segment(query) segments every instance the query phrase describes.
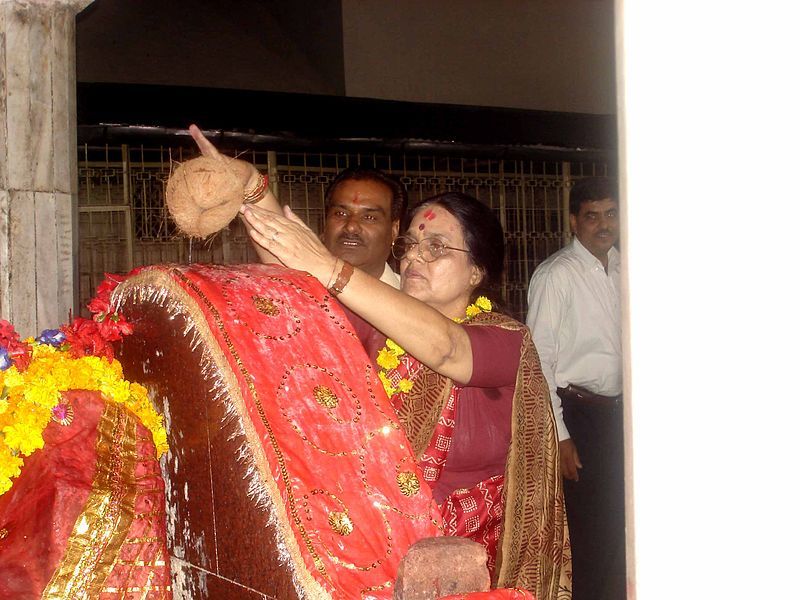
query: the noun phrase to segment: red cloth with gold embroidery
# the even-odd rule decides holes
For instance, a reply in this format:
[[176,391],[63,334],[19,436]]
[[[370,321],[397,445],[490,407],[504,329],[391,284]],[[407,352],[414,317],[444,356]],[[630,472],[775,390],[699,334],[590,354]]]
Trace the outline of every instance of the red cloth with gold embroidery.
[[75,390],[63,393],[63,400],[71,405],[74,416],[70,424],[51,422],[43,432],[45,447],[26,459],[24,468],[11,489],[0,498],[0,598],[46,598],[85,597],[106,599],[171,598],[170,570],[166,549],[164,506],[164,487],[151,434],[131,412],[119,405],[104,401],[98,392]]
[[[311,276],[274,265],[194,266],[150,266],[124,281],[114,292],[124,314],[134,317],[135,304],[156,303],[188,325],[178,334],[203,351],[204,372],[224,399],[228,413],[240,423],[246,442],[243,451],[255,500],[270,509],[300,597],[391,598],[399,563],[412,543],[421,538],[440,535],[440,513],[411,453],[407,440],[370,361],[337,301]],[[146,333],[149,324],[136,322],[136,331]]]

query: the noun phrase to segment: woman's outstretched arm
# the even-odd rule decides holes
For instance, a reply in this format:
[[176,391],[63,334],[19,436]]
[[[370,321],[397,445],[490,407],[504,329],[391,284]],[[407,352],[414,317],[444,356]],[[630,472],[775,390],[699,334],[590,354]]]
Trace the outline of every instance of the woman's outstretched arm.
[[[463,327],[449,319],[435,309],[357,269],[353,269],[352,274],[337,298],[350,309],[397,343],[418,360],[439,373],[460,383],[468,383],[472,374],[472,352],[469,338]],[[242,207],[242,213],[250,226],[248,231],[255,243],[269,250],[286,266],[308,272],[329,289],[334,285],[345,264],[329,252],[314,233],[286,206],[282,216],[247,205]]]

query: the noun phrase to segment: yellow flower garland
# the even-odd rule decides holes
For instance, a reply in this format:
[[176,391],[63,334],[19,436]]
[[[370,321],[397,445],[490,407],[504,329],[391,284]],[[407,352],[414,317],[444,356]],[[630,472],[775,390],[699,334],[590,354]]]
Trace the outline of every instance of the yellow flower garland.
[[94,356],[76,358],[47,344],[38,343],[29,338],[32,351],[32,359],[29,367],[20,373],[14,365],[0,373],[0,496],[11,488],[13,478],[18,476],[23,465],[23,459],[44,446],[42,433],[53,416],[53,409],[59,405],[62,392],[69,390],[99,391],[106,400],[122,404],[132,411],[152,433],[155,446],[159,457],[168,449],[163,419],[155,410],[144,387],[124,380],[121,363]]
[[388,371],[397,367],[400,363],[399,357],[406,353],[404,349],[397,344],[392,339],[387,339],[386,344],[379,352],[376,360],[381,369],[378,374],[379,378],[389,398],[398,392],[407,393],[413,387],[413,382],[406,378],[400,379],[396,388],[392,383],[387,374]]
[[[413,382],[407,378],[400,379],[397,386],[393,385],[387,373],[401,364],[399,357],[405,354],[405,350],[392,340],[387,338],[386,345],[378,353],[376,361],[380,369],[378,376],[389,399],[398,392],[407,393],[413,388]],[[466,307],[466,318],[454,319],[458,323],[466,322],[483,312],[490,312],[492,308],[492,303],[486,296],[479,296],[475,302]]]

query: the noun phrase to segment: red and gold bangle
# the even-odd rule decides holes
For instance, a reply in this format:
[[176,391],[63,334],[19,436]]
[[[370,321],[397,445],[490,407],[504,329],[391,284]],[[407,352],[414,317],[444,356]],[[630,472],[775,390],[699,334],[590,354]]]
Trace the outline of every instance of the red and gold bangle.
[[248,204],[258,202],[263,195],[268,185],[268,176],[259,172],[259,180],[256,186],[251,190],[245,190],[243,204]]
[[354,266],[346,261],[343,261],[343,267],[339,273],[335,283],[328,289],[333,296],[337,296],[342,292],[349,281],[354,271]]

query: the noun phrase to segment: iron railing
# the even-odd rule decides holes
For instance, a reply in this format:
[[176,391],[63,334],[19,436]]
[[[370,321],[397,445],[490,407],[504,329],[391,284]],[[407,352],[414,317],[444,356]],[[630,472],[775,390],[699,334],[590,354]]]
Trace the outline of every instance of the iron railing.
[[[264,149],[237,152],[239,158],[253,162],[259,169],[270,171],[273,190],[281,202],[290,205],[316,232],[324,228],[324,191],[338,171],[353,165],[368,165],[398,175],[408,191],[411,203],[444,191],[461,191],[479,198],[495,211],[506,234],[506,272],[503,294],[511,315],[524,320],[528,282],[536,266],[570,239],[567,213],[568,191],[574,179],[591,175],[609,175],[608,162],[465,157],[398,153],[348,153],[272,152]],[[133,146],[81,146],[79,153],[79,290],[82,307],[91,297],[106,272],[126,272],[137,266],[162,263],[209,262],[231,264],[255,261],[256,256],[238,219],[208,241],[196,241],[179,236],[164,204],[164,186],[173,164],[196,155],[196,151],[180,148]]]

